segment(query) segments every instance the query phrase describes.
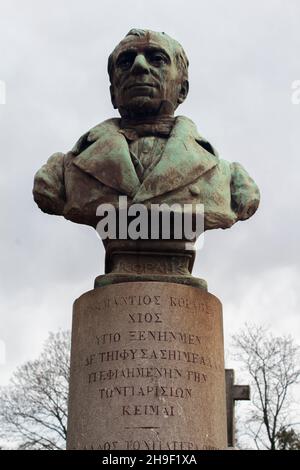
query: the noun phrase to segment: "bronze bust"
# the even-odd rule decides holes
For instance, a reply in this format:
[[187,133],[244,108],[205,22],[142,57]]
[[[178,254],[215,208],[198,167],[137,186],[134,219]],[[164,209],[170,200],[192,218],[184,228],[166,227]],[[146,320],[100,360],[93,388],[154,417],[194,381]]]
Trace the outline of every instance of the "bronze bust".
[[198,132],[193,122],[184,116],[174,117],[174,112],[178,105],[184,101],[188,93],[188,60],[181,45],[164,33],[133,29],[115,48],[108,60],[108,70],[111,84],[110,90],[113,106],[118,109],[121,117],[107,120],[97,125],[82,136],[68,154],[57,153],[51,156],[48,161],[36,174],[33,193],[35,201],[44,212],[63,216],[71,221],[96,227],[98,219],[96,212],[98,205],[105,202],[117,204],[119,195],[127,195],[129,203],[140,202],[146,204],[163,202],[170,203],[200,202],[204,204],[205,216],[205,229],[228,228],[238,221],[246,219],[253,215],[259,205],[259,191],[257,186],[242,166],[238,163],[232,163],[219,159],[217,152]]
[[[188,118],[181,116],[175,117],[174,112],[178,105],[184,101],[188,93],[188,60],[182,46],[166,34],[145,30],[133,29],[115,48],[108,60],[108,71],[111,84],[110,89],[112,104],[119,112],[121,117],[106,120],[85,133],[68,154],[58,153],[51,156],[46,164],[35,175],[33,194],[36,202],[41,209],[49,214],[62,215],[69,220],[97,228],[99,221],[98,208],[106,204],[119,211],[120,198],[126,196],[129,208],[139,204],[146,208],[146,212],[154,205],[192,205],[192,216],[194,217],[194,206],[201,204],[204,209],[202,230],[228,228],[238,221],[247,219],[253,215],[259,205],[259,191],[257,185],[239,163],[231,163],[221,159],[212,145],[199,134],[194,123]],[[176,282],[207,288],[206,282],[191,276],[195,254],[193,246],[196,237],[187,245],[187,238],[163,240],[161,236],[155,240],[150,236],[147,241],[127,238],[124,242],[121,236],[105,238],[101,235],[106,251],[106,276],[98,276],[94,286],[133,280]],[[164,263],[162,276],[160,263]]]

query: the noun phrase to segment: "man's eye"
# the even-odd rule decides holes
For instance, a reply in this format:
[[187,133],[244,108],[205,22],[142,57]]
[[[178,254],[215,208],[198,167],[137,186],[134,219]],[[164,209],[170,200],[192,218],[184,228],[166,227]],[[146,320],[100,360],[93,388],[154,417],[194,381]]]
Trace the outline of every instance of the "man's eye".
[[159,53],[151,53],[149,57],[149,61],[155,64],[160,65],[167,62],[167,59],[163,54]]
[[123,69],[130,68],[133,62],[133,57],[131,56],[124,56],[117,60],[117,66]]

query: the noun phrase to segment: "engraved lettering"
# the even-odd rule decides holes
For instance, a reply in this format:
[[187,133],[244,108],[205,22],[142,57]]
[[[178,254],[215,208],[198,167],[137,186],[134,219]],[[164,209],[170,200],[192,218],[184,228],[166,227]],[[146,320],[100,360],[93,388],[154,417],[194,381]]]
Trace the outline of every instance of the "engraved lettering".
[[122,350],[112,350],[99,352],[98,355],[92,354],[87,357],[85,363],[86,366],[93,364],[97,359],[101,362],[108,362],[131,359],[130,360],[146,359],[165,360],[199,364],[205,367],[214,368],[218,370],[221,368],[221,365],[211,360],[208,356],[204,356],[194,352],[174,349],[159,349],[159,350],[143,348],[131,349],[124,349]]
[[150,385],[146,386],[136,386],[133,385],[129,386],[115,386],[111,388],[99,388],[100,399],[109,399],[117,397],[133,397],[137,396],[148,397],[166,397],[187,399],[192,398],[192,389],[183,387],[163,386],[154,386]]
[[121,338],[121,336],[119,332],[114,332],[116,333],[109,333],[98,336],[96,334],[96,339],[97,345],[108,344],[115,342],[119,342]]
[[91,365],[94,361],[96,356],[95,354],[91,354],[86,358],[85,365],[87,366]]
[[129,313],[129,323],[162,323],[162,321],[160,317],[161,313],[152,313],[150,312],[144,313],[138,312],[140,313]]
[[170,406],[152,405],[146,404],[148,405],[122,405],[122,415],[125,416],[160,416],[171,417],[175,416],[174,411],[174,406]]
[[94,372],[90,373],[88,377],[88,383],[93,383],[98,382],[109,381],[113,379],[136,378],[162,378],[175,379],[183,377],[183,372],[179,369],[176,368],[172,369],[164,368],[148,367],[144,368],[139,368],[111,369],[105,370],[101,370]]
[[190,309],[196,309],[200,311],[201,312],[209,314],[213,314],[213,309],[214,307],[208,304],[206,304],[206,302],[202,300],[197,301],[193,301],[189,298],[181,297],[170,296],[169,301],[170,308],[171,307]]
[[[202,448],[197,443],[185,441],[144,441],[146,440],[139,441],[135,441],[131,440],[129,441],[125,441],[127,450],[141,450],[139,449],[153,450],[198,450]],[[207,447],[212,450],[215,450],[215,448],[208,446]]]
[[190,334],[185,332],[178,332],[159,330],[131,330],[128,332],[130,341],[142,341],[153,340],[159,342],[179,342],[185,344],[194,344],[199,345],[203,343],[203,337],[194,334]]
[[196,382],[201,383],[207,382],[207,375],[203,373],[195,371],[192,371],[188,370],[187,373],[187,378],[188,380],[192,380]]
[[152,297],[148,295],[140,296],[134,296],[130,295],[128,296],[122,296],[114,297],[107,302],[105,304],[110,305],[112,299],[112,303],[117,306],[122,306],[126,305],[135,306],[148,306],[151,304],[160,306],[160,296],[154,296]]
[[95,444],[86,445],[84,446],[84,450],[113,450],[117,449],[118,441],[108,441],[106,442],[102,442]]

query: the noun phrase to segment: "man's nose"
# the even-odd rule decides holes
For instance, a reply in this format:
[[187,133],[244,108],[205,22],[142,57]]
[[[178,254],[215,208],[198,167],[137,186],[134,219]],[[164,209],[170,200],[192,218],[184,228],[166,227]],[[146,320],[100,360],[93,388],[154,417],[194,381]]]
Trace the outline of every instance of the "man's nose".
[[136,74],[142,74],[149,73],[149,65],[144,55],[145,54],[137,54],[137,55],[132,66],[132,72]]

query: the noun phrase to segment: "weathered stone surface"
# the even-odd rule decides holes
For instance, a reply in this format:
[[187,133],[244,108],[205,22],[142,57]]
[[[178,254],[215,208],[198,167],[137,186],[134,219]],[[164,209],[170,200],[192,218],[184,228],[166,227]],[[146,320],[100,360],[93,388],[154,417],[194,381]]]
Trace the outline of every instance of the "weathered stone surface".
[[222,321],[222,306],[217,298],[201,289],[169,283],[152,282],[146,283],[132,282],[99,288],[82,295],[74,304],[68,434],[68,449],[172,449],[224,449],[227,443]]

